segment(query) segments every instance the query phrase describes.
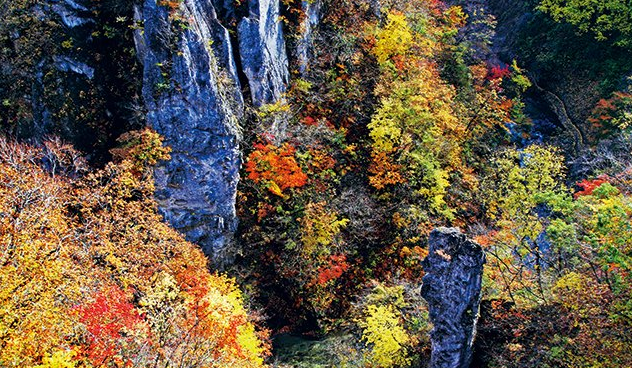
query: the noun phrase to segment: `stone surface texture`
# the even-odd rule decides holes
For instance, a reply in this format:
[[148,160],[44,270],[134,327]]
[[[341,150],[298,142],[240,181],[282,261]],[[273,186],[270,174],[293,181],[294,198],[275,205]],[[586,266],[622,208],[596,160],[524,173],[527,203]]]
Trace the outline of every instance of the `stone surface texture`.
[[313,57],[314,39],[317,28],[321,20],[322,5],[321,0],[302,0],[302,8],[305,15],[300,25],[300,35],[296,48],[296,59],[297,57],[299,71],[301,75],[305,75],[309,67],[310,62]]
[[280,18],[279,0],[249,0],[249,16],[241,20],[238,26],[239,49],[242,68],[248,80],[253,106],[259,107],[265,104],[273,104],[283,98],[289,79],[288,60],[282,26]]
[[428,303],[430,319],[434,327],[431,333],[431,339],[432,347],[430,368],[468,368],[471,362],[473,341],[475,337],[481,294],[481,285],[485,256],[481,246],[469,239],[456,228],[439,228],[432,231],[429,238],[429,254],[423,262],[423,266],[426,273],[423,278],[422,295]]
[[136,37],[137,48],[142,55],[144,64],[143,95],[147,110],[147,124],[165,137],[165,143],[172,148],[171,159],[155,167],[156,197],[164,217],[172,226],[185,234],[188,240],[198,243],[214,264],[226,263],[223,254],[231,242],[237,223],[235,199],[241,161],[238,124],[243,112],[243,105],[232,47],[228,32],[218,20],[211,0],[183,0],[177,15],[188,23],[183,27],[176,27],[166,8],[158,5],[155,0],[146,0],[141,8],[136,9],[136,17],[144,20],[144,31]]

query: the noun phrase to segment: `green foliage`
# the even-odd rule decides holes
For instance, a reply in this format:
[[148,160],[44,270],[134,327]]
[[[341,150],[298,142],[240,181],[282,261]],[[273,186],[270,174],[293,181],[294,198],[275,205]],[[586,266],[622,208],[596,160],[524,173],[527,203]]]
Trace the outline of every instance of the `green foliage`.
[[[542,197],[548,194],[562,193],[565,189],[562,181],[565,169],[564,159],[555,148],[534,145],[521,150],[508,149],[497,154],[491,161],[491,174],[485,181],[485,194],[490,216],[494,218],[498,217],[503,220],[517,221],[521,219],[533,219],[533,211],[537,205],[541,203]],[[540,229],[531,229],[529,225],[523,235],[534,237]]]
[[601,41],[609,39],[617,45],[625,47],[632,47],[632,7],[628,2],[621,0],[593,1],[589,0],[573,0],[569,1],[551,0],[542,0],[537,8],[549,14],[557,21],[565,21],[575,26],[582,32],[590,32],[594,34],[596,38]]
[[531,81],[523,74],[523,70],[519,67],[516,60],[514,59],[511,65],[512,73],[511,80],[517,88],[519,92],[524,92],[532,86]]
[[163,138],[157,133],[147,128],[142,130],[127,132],[117,139],[119,146],[111,150],[114,161],[121,162],[125,160],[129,160],[136,171],[141,172],[154,167],[158,162],[170,159],[170,148],[163,146]]
[[427,359],[430,347],[429,334],[431,327],[426,306],[418,291],[416,284],[404,280],[400,280],[391,286],[374,281],[370,290],[359,298],[355,306],[356,323],[359,328],[359,340],[365,343],[364,355],[370,365],[382,367],[395,367],[416,366]]
[[[515,2],[505,9],[509,18],[518,19],[523,13],[533,13],[532,19],[508,33],[515,41],[515,55],[519,55],[520,64],[535,73],[542,84],[550,86],[583,83],[582,91],[575,91],[571,94],[580,102],[584,101],[592,103],[598,99],[607,97],[613,92],[619,89],[622,76],[630,70],[632,61],[630,48],[614,45],[619,39],[623,41],[623,37],[619,38],[617,30],[604,33],[611,41],[597,41],[594,31],[581,32],[577,27],[562,19],[558,23],[547,13],[540,11],[533,12],[533,8],[545,2],[536,0]],[[580,11],[587,15],[606,3],[625,3],[621,1],[607,1],[603,2],[587,1],[563,1],[554,0],[546,2],[550,8],[569,9],[583,3],[585,11]],[[582,115],[592,106],[581,105]],[[595,22],[597,17],[585,20],[589,23]]]
[[[391,80],[389,70],[384,76],[378,91],[384,91],[379,106],[368,127],[372,143],[374,161],[370,171],[373,175],[370,179],[373,186],[379,190],[391,184],[406,184],[418,199],[424,201],[431,214],[454,218],[445,200],[446,192],[449,185],[448,177],[450,171],[458,168],[460,164],[459,147],[455,141],[459,139],[463,130],[450,102],[455,93],[446,83],[441,80],[436,69],[423,60],[423,54],[406,53],[399,49],[396,53],[399,62],[395,67],[400,67],[404,63],[418,66],[410,68],[398,78]],[[379,32],[390,32],[389,28],[396,27],[401,33],[407,26],[404,15],[390,13],[389,21]],[[380,55],[385,55],[384,46],[379,43],[372,50]],[[397,169],[399,173],[406,177],[406,181],[393,176],[392,170]],[[417,45],[425,41],[422,35],[416,35]]]
[[[511,185],[508,192],[502,184],[501,198],[497,198],[498,230],[492,234],[492,244],[483,243],[488,247],[487,290],[491,295],[504,297],[520,303],[515,311],[494,316],[497,322],[507,318],[540,318],[543,330],[548,325],[556,329],[554,339],[539,339],[534,334],[524,338],[529,344],[551,346],[550,354],[542,358],[551,366],[570,367],[592,367],[596,366],[621,367],[630,365],[630,341],[625,337],[629,328],[632,314],[629,301],[632,282],[630,278],[631,260],[632,224],[630,220],[632,201],[604,178],[583,181],[577,184],[583,189],[571,197],[558,178],[560,173],[556,165],[545,167],[536,164],[537,172],[528,173],[530,163],[513,154],[514,163],[506,162],[502,166],[511,167],[503,177],[509,182],[516,180],[520,185]],[[530,354],[522,345],[514,343],[513,348],[508,344],[509,352],[502,353],[504,359],[511,354]],[[536,155],[532,150],[531,157],[555,161],[546,151]],[[541,247],[541,234],[545,234],[546,248]],[[529,317],[524,316],[527,310],[534,314]],[[522,199],[513,198],[512,190]],[[514,332],[514,336],[519,336],[524,332]],[[554,321],[549,320],[554,315],[558,315]]]
[[368,305],[372,305],[391,306],[399,309],[404,308],[407,304],[404,298],[404,293],[405,291],[403,286],[395,286],[389,287],[382,284],[377,284],[371,291],[371,292],[366,298],[366,302]]
[[[548,206],[550,210],[559,210],[563,207],[557,202],[570,200],[570,195],[562,180],[565,168],[563,157],[553,148],[541,146],[530,146],[522,150],[509,149],[496,154],[490,162],[490,173],[483,181],[483,200],[488,209],[487,215],[494,221],[499,229],[494,235],[493,245],[487,251],[492,255],[487,270],[490,278],[495,281],[493,287],[501,290],[489,291],[493,294],[500,292],[513,300],[541,300],[546,298],[546,278],[542,275],[543,254],[538,243],[541,234],[545,229],[546,221],[541,213]],[[558,229],[564,228],[558,224]]]
[[349,219],[339,219],[336,213],[332,213],[327,211],[325,202],[318,203],[309,203],[306,207],[304,216],[298,220],[301,225],[301,240],[303,251],[310,253],[319,252],[330,253],[332,243],[337,243],[340,231],[348,224]]
[[[265,104],[258,109],[257,114],[260,119],[268,119],[268,118],[272,119],[277,118],[281,115],[288,112],[291,108],[282,100],[280,100],[275,103]],[[306,88],[305,84],[299,84],[299,88]]]
[[632,241],[632,224],[629,217],[632,212],[632,200],[627,196],[622,194],[616,187],[606,182],[597,188],[589,195],[579,196],[575,202],[575,209],[564,216],[565,226],[570,229],[564,235],[575,237],[562,239],[558,236],[552,239],[565,243],[572,241],[583,246],[578,249],[579,253],[584,256],[587,249],[591,250],[591,256],[588,262],[604,270],[604,278],[598,278],[599,281],[607,281],[612,291],[618,294],[627,294],[632,283],[628,273],[632,268],[632,249],[630,245]]

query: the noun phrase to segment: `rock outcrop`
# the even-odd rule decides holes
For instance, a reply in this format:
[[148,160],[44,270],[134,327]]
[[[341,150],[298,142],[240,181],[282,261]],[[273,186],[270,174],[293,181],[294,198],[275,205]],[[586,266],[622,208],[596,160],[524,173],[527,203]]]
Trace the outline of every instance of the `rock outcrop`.
[[96,23],[91,17],[91,12],[87,5],[81,4],[81,0],[74,1],[72,0],[63,0],[61,1],[51,1],[52,10],[59,15],[64,25],[69,28],[73,28],[90,23]]
[[[177,10],[164,8],[154,0],[145,0],[144,6],[135,8],[135,19],[144,21],[144,30],[135,34],[136,48],[144,64],[143,95],[147,109],[147,124],[165,137],[167,143],[172,149],[172,159],[156,168],[156,197],[166,220],[175,228],[185,233],[188,239],[200,245],[215,264],[227,263],[223,255],[236,228],[235,198],[240,164],[238,121],[242,118],[244,105],[239,79],[239,73],[229,32],[218,19],[217,6],[223,18],[235,16],[233,3],[223,0],[184,0]],[[249,4],[249,16],[241,20],[237,28],[241,69],[248,80],[254,107],[282,100],[289,79],[288,64],[279,11],[279,0],[251,0]]]
[[[57,106],[52,106],[50,93],[46,93],[46,89],[51,89],[50,76],[46,82],[45,74],[55,75],[55,88],[59,94],[69,96],[72,105],[78,105],[82,103],[72,95],[72,90],[87,90],[87,86],[94,77],[95,68],[89,55],[69,51],[61,48],[59,54],[45,55],[36,67],[32,93],[34,125],[28,128],[33,137],[40,138],[49,134],[58,134],[67,139],[73,141],[80,135],[77,131],[77,126],[86,122],[77,123],[71,119],[57,118],[62,121],[54,121],[53,115],[60,116]],[[56,1],[52,0],[35,6],[34,12],[38,17],[54,24],[59,22],[59,28],[55,28],[55,32],[60,32],[58,36],[62,36],[89,49],[92,41],[90,35],[96,23],[87,4],[82,4],[80,0],[66,0]]]
[[289,81],[288,60],[282,26],[280,19],[279,0],[249,0],[249,16],[240,21],[238,28],[239,49],[242,68],[248,80],[253,104],[256,107],[277,102],[281,99],[286,90]]
[[423,278],[422,295],[428,303],[430,319],[434,326],[431,335],[432,350],[430,368],[469,368],[472,357],[472,350],[479,310],[483,265],[485,261],[485,256],[481,246],[467,238],[457,228],[438,228],[431,232],[429,240],[429,254],[423,262],[423,266],[426,274]]
[[[33,3],[23,10],[13,9],[7,16],[7,23],[15,28],[11,42],[15,42],[16,62],[7,63],[13,70],[3,68],[2,75],[9,78],[0,78],[0,90],[7,91],[17,100],[30,100],[31,110],[27,112],[24,105],[20,110],[26,112],[19,115],[12,133],[19,138],[39,140],[53,134],[84,152],[91,163],[100,166],[110,159],[109,151],[122,133],[142,127],[144,118],[139,103],[141,71],[140,65],[130,51],[133,22],[130,17],[133,7],[125,1],[114,6],[108,2],[85,0],[43,0],[16,4],[11,7]],[[25,24],[13,25],[20,17],[19,12],[33,17],[21,19]],[[23,82],[12,84],[11,80],[18,76]],[[3,59],[11,55],[3,51]]]
[[155,0],[146,0],[142,9],[137,9],[136,17],[144,20],[144,32],[136,36],[137,48],[144,58],[143,95],[147,109],[147,124],[165,137],[166,144],[172,148],[171,159],[155,168],[156,197],[166,220],[175,228],[186,234],[187,239],[200,245],[215,265],[227,262],[221,255],[230,242],[237,225],[235,201],[241,158],[239,148],[238,124],[243,108],[236,68],[228,32],[218,21],[211,0],[184,0],[177,11],[180,22],[187,22],[179,27],[166,8],[158,5]]
[[300,33],[298,42],[296,48],[296,57],[298,61],[298,67],[301,75],[305,75],[309,66],[310,61],[313,56],[314,33],[321,20],[321,0],[302,0],[302,9],[305,15],[300,25]]

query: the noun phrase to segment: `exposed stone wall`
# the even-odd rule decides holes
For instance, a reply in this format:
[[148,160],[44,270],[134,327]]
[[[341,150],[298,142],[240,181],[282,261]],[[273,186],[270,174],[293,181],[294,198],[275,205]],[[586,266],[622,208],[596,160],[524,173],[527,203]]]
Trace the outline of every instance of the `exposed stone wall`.
[[423,262],[423,266],[426,274],[423,278],[422,295],[428,303],[430,319],[434,327],[431,333],[432,350],[430,368],[469,368],[472,357],[472,348],[476,330],[481,294],[481,283],[485,256],[481,247],[461,233],[459,229],[453,228],[438,228],[431,232],[429,240],[429,254]]
[[274,103],[280,100],[285,92],[289,79],[288,60],[282,26],[280,18],[279,0],[249,0],[249,15],[240,22],[238,28],[239,48],[242,67],[244,73],[248,79],[253,105],[257,107],[266,104]]
[[249,15],[241,20],[237,27],[237,50],[233,46],[229,32],[218,19],[217,10],[225,17],[236,17],[232,3],[221,0],[185,0],[178,10],[178,17],[187,22],[186,27],[175,27],[167,9],[153,0],[145,0],[143,6],[135,9],[134,17],[144,23],[144,29],[136,34],[136,47],[144,65],[143,95],[147,109],[147,124],[165,137],[167,143],[172,149],[171,160],[156,167],[156,196],[165,219],[177,229],[185,233],[188,239],[200,245],[216,264],[226,263],[224,252],[230,243],[237,224],[235,200],[241,162],[239,124],[244,112],[244,102],[239,78],[242,74],[248,81],[252,104],[256,107],[282,100],[289,81],[288,60],[280,17],[279,0],[249,0]]
[[322,0],[302,0],[302,9],[305,15],[300,25],[300,30],[299,39],[296,48],[296,57],[300,74],[305,75],[309,66],[309,64],[313,56],[313,50],[314,34],[321,20],[322,12]]
[[174,28],[166,8],[157,5],[155,0],[146,0],[142,8],[137,10],[137,16],[144,20],[143,37],[137,37],[137,49],[143,53],[144,72],[143,93],[147,109],[147,124],[165,137],[165,141],[172,149],[171,160],[156,167],[156,197],[166,220],[186,235],[187,239],[200,245],[214,263],[225,263],[222,254],[230,242],[237,225],[235,199],[241,161],[238,126],[243,110],[243,105],[232,48],[227,31],[218,21],[211,0],[185,0],[181,7],[179,16],[188,22],[186,27]]

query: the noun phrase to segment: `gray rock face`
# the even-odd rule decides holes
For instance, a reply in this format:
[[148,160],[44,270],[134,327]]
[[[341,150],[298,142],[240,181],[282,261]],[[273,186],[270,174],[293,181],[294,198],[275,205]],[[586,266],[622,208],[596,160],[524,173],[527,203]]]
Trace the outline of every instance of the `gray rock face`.
[[51,2],[52,10],[59,15],[64,25],[69,28],[73,28],[84,25],[88,23],[94,23],[94,20],[89,17],[89,9],[85,6],[72,0],[60,0],[62,1],[52,0]]
[[314,33],[320,22],[321,18],[321,0],[304,0],[302,3],[302,8],[305,14],[305,17],[302,21],[300,27],[300,38],[298,41],[296,49],[296,54],[298,62],[299,72],[303,75],[305,74],[309,66],[310,61],[313,55],[313,51]]
[[142,9],[138,9],[136,16],[144,20],[144,34],[137,36],[137,48],[144,56],[143,96],[147,107],[147,123],[165,137],[166,144],[172,148],[171,160],[156,167],[156,197],[165,219],[175,228],[186,234],[187,239],[200,245],[213,263],[220,264],[226,261],[221,255],[231,240],[237,225],[235,201],[241,158],[238,146],[239,140],[238,124],[243,108],[232,49],[227,30],[218,22],[211,0],[185,0],[181,5],[181,18],[187,22],[184,26],[176,27],[169,21],[167,9],[157,5],[155,0],[146,0]]
[[85,76],[86,78],[91,79],[94,77],[94,69],[85,63],[78,61],[66,56],[60,56],[54,55],[53,58],[56,67],[59,71],[66,72],[73,72],[77,74]]
[[239,24],[238,28],[239,48],[242,67],[248,80],[252,96],[252,102],[257,107],[263,105],[277,102],[285,92],[289,80],[288,61],[282,27],[280,20],[279,0],[249,0],[249,17],[243,19]]
[[[95,72],[94,65],[89,64],[93,61],[86,55],[68,52],[68,55],[45,55],[44,59],[40,60],[35,70],[35,79],[32,87],[33,115],[33,126],[28,129],[33,137],[40,139],[46,135],[63,133],[64,138],[69,138],[77,135],[75,126],[78,123],[69,118],[59,122],[56,128],[52,118],[54,113],[48,104],[50,98],[45,91],[47,87],[44,81],[44,75],[52,69],[59,71],[57,88],[60,93],[68,93],[81,88],[80,86],[93,79]],[[36,5],[33,10],[39,18],[54,22],[60,21],[63,28],[63,34],[66,38],[85,45],[92,46],[92,39],[90,35],[92,28],[96,23],[89,8],[89,3],[84,0],[50,0]],[[79,104],[82,102],[74,100],[71,105]]]
[[429,240],[429,254],[422,263],[426,274],[423,278],[422,295],[427,302],[429,307],[430,319],[434,326],[431,335],[432,348],[430,368],[469,368],[472,357],[472,347],[476,329],[481,295],[481,283],[485,256],[481,246],[467,238],[457,228],[438,228],[431,232]]

